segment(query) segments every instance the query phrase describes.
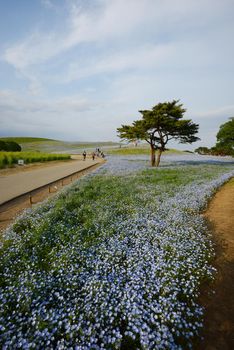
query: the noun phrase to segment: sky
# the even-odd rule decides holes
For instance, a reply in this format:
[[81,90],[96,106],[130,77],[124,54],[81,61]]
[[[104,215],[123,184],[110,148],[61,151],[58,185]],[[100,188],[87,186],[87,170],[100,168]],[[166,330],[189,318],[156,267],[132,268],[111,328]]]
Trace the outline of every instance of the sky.
[[192,149],[201,146],[214,146],[219,126],[234,116],[234,23],[233,19],[234,7],[234,0],[64,0],[0,0],[0,136],[26,136],[43,137],[71,141],[118,141],[116,129],[123,124],[129,124],[140,118],[139,110],[150,109],[159,102],[179,100],[187,110],[183,118],[192,120],[200,125],[199,136],[202,140],[190,146],[184,145],[178,148]]

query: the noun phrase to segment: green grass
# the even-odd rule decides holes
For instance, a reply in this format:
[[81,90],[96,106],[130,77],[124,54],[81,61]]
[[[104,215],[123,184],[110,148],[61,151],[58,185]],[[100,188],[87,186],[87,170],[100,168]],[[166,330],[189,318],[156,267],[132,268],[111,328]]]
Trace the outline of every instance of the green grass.
[[39,142],[49,142],[56,141],[56,140],[45,138],[29,137],[2,137],[0,140],[5,141],[12,141],[16,142],[20,144],[26,143]]
[[[108,152],[109,154],[118,155],[141,155],[150,154],[150,147],[146,145],[147,146],[130,147],[114,149],[109,150]],[[164,152],[167,154],[180,154],[184,152],[182,151],[176,150],[174,149],[170,149]]]
[[66,154],[53,154],[34,152],[0,152],[0,169],[8,167],[11,167],[18,163],[18,159],[23,159],[25,163],[42,162],[57,160],[65,160],[70,159],[70,155]]
[[78,153],[82,153],[84,149],[90,149],[94,150],[98,147],[102,149],[103,147],[107,148],[111,148],[115,147],[119,145],[118,143],[110,142],[75,142],[77,141],[72,142],[57,140],[45,138],[27,137],[2,137],[0,140],[7,141],[14,141],[21,145],[22,151],[39,152],[51,153],[54,152],[64,152],[75,151]]

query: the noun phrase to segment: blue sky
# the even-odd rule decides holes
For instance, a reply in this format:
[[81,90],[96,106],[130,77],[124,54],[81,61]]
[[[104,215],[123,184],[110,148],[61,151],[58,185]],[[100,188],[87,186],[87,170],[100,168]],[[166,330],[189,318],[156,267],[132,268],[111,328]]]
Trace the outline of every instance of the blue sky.
[[233,19],[234,7],[234,0],[65,0],[0,0],[0,136],[35,136],[77,141],[98,141],[117,140],[116,128],[123,124],[128,124],[140,117],[138,110],[149,109],[159,102],[179,99],[187,110],[185,117],[190,118],[201,126],[199,134],[202,140],[191,147],[212,146],[215,142],[215,137],[220,125],[234,115],[234,23]]

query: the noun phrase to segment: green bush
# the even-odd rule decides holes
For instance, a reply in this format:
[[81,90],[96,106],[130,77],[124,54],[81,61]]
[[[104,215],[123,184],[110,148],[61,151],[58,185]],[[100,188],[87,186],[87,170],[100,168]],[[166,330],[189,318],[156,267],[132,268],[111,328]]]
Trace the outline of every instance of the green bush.
[[5,142],[0,140],[0,151],[6,151],[6,143]]
[[4,141],[0,140],[0,151],[15,152],[20,152],[21,150],[21,146],[17,143],[13,141]]
[[21,150],[21,146],[17,143],[13,141],[7,141],[6,143],[7,147],[7,151],[16,152],[20,152]]
[[12,166],[15,164],[17,164],[19,159],[23,159],[25,163],[41,162],[57,160],[65,160],[70,159],[70,155],[66,154],[51,154],[36,152],[6,152],[8,151],[2,152],[1,150],[0,155],[0,168],[3,168]]
[[195,152],[201,155],[207,155],[211,154],[211,149],[210,149],[206,147],[197,147],[199,148],[195,149]]

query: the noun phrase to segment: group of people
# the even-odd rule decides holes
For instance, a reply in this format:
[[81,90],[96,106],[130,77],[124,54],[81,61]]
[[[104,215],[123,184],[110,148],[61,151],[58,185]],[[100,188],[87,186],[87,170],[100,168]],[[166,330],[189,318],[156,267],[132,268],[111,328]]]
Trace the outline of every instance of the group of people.
[[[96,156],[97,157],[105,158],[105,157],[104,153],[99,149],[101,148],[96,148],[96,151],[93,151],[91,154],[92,159],[95,160]],[[84,150],[83,155],[83,159],[85,162],[87,155],[87,154],[85,150]]]

